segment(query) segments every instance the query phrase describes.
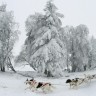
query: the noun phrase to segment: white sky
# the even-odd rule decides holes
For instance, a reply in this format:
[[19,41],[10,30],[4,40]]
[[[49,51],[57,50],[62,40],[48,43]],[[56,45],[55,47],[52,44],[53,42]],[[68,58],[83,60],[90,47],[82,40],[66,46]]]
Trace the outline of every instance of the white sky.
[[[96,11],[95,13],[96,5],[96,0],[54,0],[55,5],[56,5],[59,10],[58,10],[59,12],[64,14],[65,17],[64,18],[62,22],[63,22],[63,26],[70,25],[76,26],[80,24],[85,24],[89,28],[90,34],[95,36],[96,38]],[[19,41],[15,44],[14,51],[13,50],[14,54],[14,55],[18,55],[20,51],[21,47],[22,43],[23,44],[26,37],[25,26],[24,27],[26,19],[30,14],[34,14],[36,12],[43,12],[44,7],[45,9],[46,2],[49,0],[0,0],[0,6],[2,3],[6,3],[7,5],[7,10],[9,10],[10,12],[10,10],[14,11],[15,21],[19,23],[20,27],[21,35]]]

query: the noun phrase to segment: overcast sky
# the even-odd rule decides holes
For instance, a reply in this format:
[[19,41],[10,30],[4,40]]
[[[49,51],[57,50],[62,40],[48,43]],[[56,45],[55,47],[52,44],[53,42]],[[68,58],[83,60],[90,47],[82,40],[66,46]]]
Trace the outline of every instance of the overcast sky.
[[[93,34],[96,38],[96,10],[95,12],[96,8],[96,0],[54,0],[54,2],[57,7],[59,12],[64,14],[64,19],[62,19],[63,25],[63,26],[70,25],[76,26],[80,24],[86,24],[89,29],[91,35]],[[26,34],[24,25],[25,25],[26,18],[31,14],[34,14],[36,12],[43,12],[44,7],[45,9],[46,2],[49,0],[0,0],[0,6],[2,3],[6,3],[7,5],[7,10],[9,10],[10,12],[10,10],[14,11],[14,13],[15,21],[19,23],[21,34],[19,41],[15,44],[14,53],[14,55],[18,55],[19,51],[20,53],[21,45],[23,44],[26,37],[25,34]]]

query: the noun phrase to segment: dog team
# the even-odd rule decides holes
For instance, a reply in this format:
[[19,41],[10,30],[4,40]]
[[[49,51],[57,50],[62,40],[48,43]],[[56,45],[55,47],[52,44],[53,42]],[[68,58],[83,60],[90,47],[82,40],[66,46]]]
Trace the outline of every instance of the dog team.
[[[32,79],[28,80],[28,79],[24,82],[30,86],[25,89],[29,89],[33,91],[33,92],[39,90],[37,89],[41,89],[43,92],[44,93],[48,92],[52,92],[52,88],[56,88],[52,85],[55,85],[50,83],[46,82],[48,83],[42,82],[38,82],[35,80],[34,79],[33,77]],[[88,83],[89,82],[90,83],[92,79],[96,79],[96,74],[92,75],[88,75],[84,74],[84,78],[77,78],[71,79],[67,79],[66,82],[67,83],[70,85],[70,88],[76,88],[80,85],[84,83]]]
[[88,83],[89,82],[90,83],[92,79],[96,79],[96,74],[92,75],[88,75],[84,74],[85,77],[84,78],[80,78],[68,79],[67,78],[66,83],[69,83],[71,89],[72,88],[76,88],[80,85],[84,83]]

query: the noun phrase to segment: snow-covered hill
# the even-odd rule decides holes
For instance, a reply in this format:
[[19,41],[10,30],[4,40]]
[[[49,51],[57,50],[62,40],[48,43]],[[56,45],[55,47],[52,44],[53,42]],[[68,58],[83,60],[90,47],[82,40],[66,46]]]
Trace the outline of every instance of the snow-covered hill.
[[50,82],[54,85],[52,86],[55,86],[55,88],[54,88],[52,93],[45,94],[40,90],[37,92],[32,92],[32,91],[28,89],[29,90],[25,90],[26,86],[27,87],[24,83],[27,78],[27,77],[22,76],[16,73],[10,72],[6,72],[4,73],[0,72],[0,96],[96,96],[96,80],[92,80],[92,82],[87,84],[82,84],[81,87],[80,85],[78,89],[71,89],[70,90],[69,85],[68,86],[65,82],[68,78],[83,77],[84,77],[84,74],[94,74],[96,73],[95,69],[94,71],[90,71],[79,73],[73,73],[67,74],[63,77],[58,79],[47,78],[39,77],[35,78],[37,81]]

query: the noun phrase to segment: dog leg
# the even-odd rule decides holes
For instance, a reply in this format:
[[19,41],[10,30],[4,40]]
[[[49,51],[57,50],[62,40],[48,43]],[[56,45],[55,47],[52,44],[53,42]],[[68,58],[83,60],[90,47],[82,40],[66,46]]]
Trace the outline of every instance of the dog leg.
[[42,88],[42,92],[46,94],[45,90],[43,89],[45,88]]
[[70,90],[71,88],[71,83],[70,85]]
[[77,90],[79,85],[77,83],[75,87],[76,89]]
[[52,88],[54,87],[50,86],[49,89],[50,92],[52,92]]
[[30,86],[25,89],[25,90],[30,89]]
[[33,87],[32,91],[33,93],[36,89],[37,88]]
[[52,92],[51,87],[50,85],[46,87],[46,91],[51,92]]

